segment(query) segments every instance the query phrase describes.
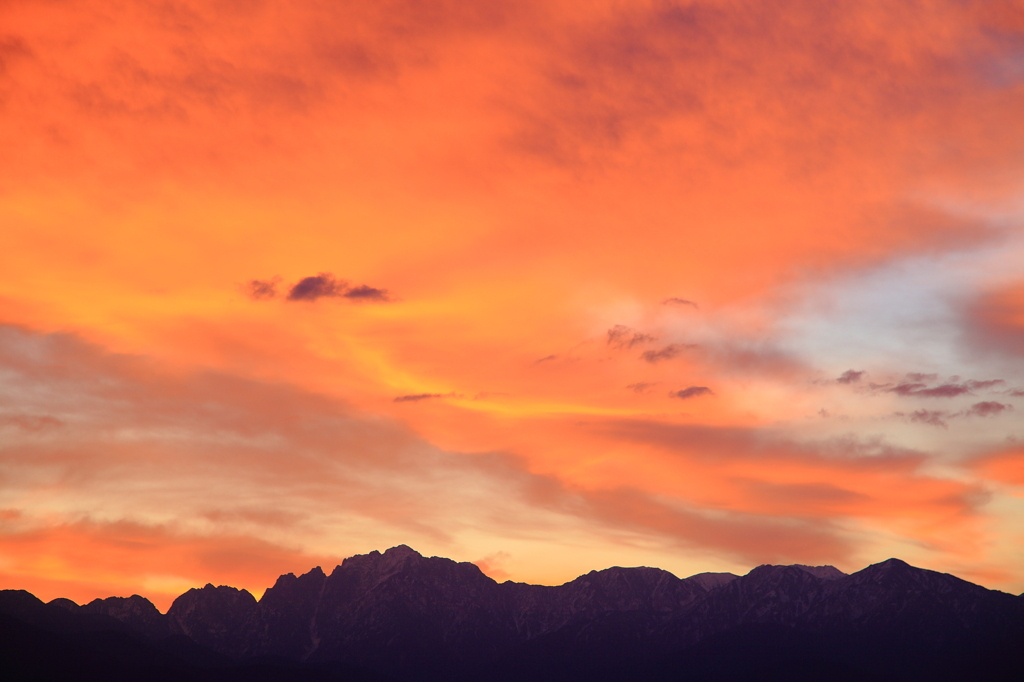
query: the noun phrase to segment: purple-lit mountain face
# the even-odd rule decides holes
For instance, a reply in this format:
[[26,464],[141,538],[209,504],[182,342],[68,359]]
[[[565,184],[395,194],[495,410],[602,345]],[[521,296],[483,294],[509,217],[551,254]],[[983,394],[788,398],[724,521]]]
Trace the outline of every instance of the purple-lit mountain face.
[[69,637],[108,630],[144,648],[170,676],[186,669],[193,679],[230,679],[241,667],[261,666],[262,679],[391,679],[412,682],[443,680],[740,680],[744,679],[921,680],[1024,680],[1024,598],[989,590],[945,574],[914,568],[894,558],[848,576],[832,567],[760,566],[744,576],[707,573],[683,579],[656,568],[615,568],[592,572],[558,587],[495,582],[472,564],[422,556],[406,546],[349,558],[327,575],[318,567],[303,575],[284,574],[258,601],[245,590],[210,585],[181,594],[164,616],[142,597],[103,599],[80,607],[64,599],[44,605],[26,592],[0,592],[0,609],[5,626]]

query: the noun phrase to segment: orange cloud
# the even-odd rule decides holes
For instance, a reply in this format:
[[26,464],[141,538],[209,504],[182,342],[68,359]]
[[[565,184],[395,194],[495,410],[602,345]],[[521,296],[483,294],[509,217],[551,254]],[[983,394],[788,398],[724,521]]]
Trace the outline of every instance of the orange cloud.
[[1017,356],[1024,354],[1024,283],[1015,283],[992,291],[986,292],[971,304],[967,311],[971,341],[979,348],[990,351],[995,350]]
[[[895,285],[892,316],[870,315],[860,328],[831,329],[831,303],[807,303],[827,285],[954,254],[972,266],[932,267],[936,279],[974,268],[985,248],[1017,249],[1014,211],[1024,140],[1019,46],[1024,25],[1009,4],[798,1],[779,7],[738,2],[551,2],[209,3],[190,0],[122,5],[82,0],[58,5],[17,0],[0,4],[0,332],[0,471],[4,504],[60,533],[94,533],[81,522],[169,529],[152,542],[175,546],[186,538],[259,538],[301,559],[402,543],[473,556],[549,556],[578,534],[612,564],[654,545],[738,561],[848,561],[874,551],[927,551],[937,561],[984,562],[985,544],[1008,542],[984,524],[984,491],[950,462],[989,445],[975,425],[1012,436],[1012,393],[1024,382],[1011,360],[1021,354],[1021,289],[1002,271],[920,298],[963,312],[956,321],[915,328]],[[809,343],[799,317],[813,317],[826,342]],[[943,408],[917,411],[902,401],[941,397]],[[1007,382],[981,389],[960,375]],[[926,382],[905,380],[906,371],[937,375]]]
[[312,555],[247,536],[202,535],[174,532],[171,528],[127,522],[103,523],[80,521],[20,530],[5,528],[0,532],[0,546],[4,558],[0,568],[0,580],[5,586],[28,590],[45,601],[59,597],[66,597],[83,604],[96,598],[143,594],[164,612],[177,596],[191,587],[211,582],[246,587],[257,596],[281,574],[293,571],[298,566],[322,565],[329,572],[343,558]]
[[1014,486],[1024,486],[1024,448],[1015,448],[1011,447],[985,456],[977,460],[976,468],[980,475],[987,479],[997,481]]

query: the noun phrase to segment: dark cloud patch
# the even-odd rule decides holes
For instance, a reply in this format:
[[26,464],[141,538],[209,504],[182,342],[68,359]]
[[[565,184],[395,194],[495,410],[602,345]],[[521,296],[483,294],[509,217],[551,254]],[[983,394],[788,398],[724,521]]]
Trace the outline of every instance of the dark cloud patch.
[[671,344],[660,349],[646,351],[641,354],[640,358],[645,361],[653,364],[663,361],[672,359],[680,355],[684,350],[688,349],[695,348],[696,344]]
[[965,415],[985,417],[994,416],[1001,414],[1006,411],[1014,409],[1012,405],[991,401],[984,401],[973,404],[969,409],[964,411]]
[[556,360],[558,356],[554,354],[552,354],[536,360],[533,364],[539,364],[551,361]]
[[844,384],[849,384],[858,383],[865,374],[865,371],[856,371],[851,369],[842,373],[836,380],[837,383]]
[[1005,380],[997,379],[995,380],[987,380],[981,381],[971,380],[966,382],[966,385],[972,390],[982,390],[1005,384]]
[[627,385],[626,388],[632,390],[637,393],[645,393],[656,385],[656,383],[648,382],[640,382]]
[[897,412],[893,415],[911,422],[926,424],[943,428],[948,428],[948,421],[957,418],[998,416],[1004,412],[1013,409],[1012,405],[991,401],[977,402],[969,408],[955,412],[940,410],[917,410],[911,413]]
[[1013,389],[1008,392],[1008,395],[1015,397],[1024,397],[1024,389]]
[[332,273],[322,272],[317,275],[304,278],[292,286],[287,297],[288,301],[314,301],[324,298],[343,298],[355,302],[387,302],[392,300],[388,290],[364,285],[349,287],[347,282],[336,278]]
[[712,391],[708,387],[702,386],[690,386],[690,387],[676,391],[670,392],[668,396],[681,399],[687,399],[705,395],[714,395]]
[[676,297],[672,297],[666,299],[662,301],[662,305],[681,306],[689,306],[695,309],[699,309],[698,304],[692,301],[685,299]]
[[970,393],[970,389],[967,385],[961,384],[943,384],[932,388],[920,389],[912,394],[923,397],[950,398]]
[[952,376],[944,383],[932,387],[930,383],[939,377],[935,374],[909,373],[897,384],[881,384],[869,383],[869,389],[894,393],[901,396],[935,398],[953,398],[964,395],[972,395],[973,391],[990,389],[1007,383],[1001,379],[960,381],[960,376]]
[[391,300],[387,290],[363,285],[358,286],[348,289],[341,295],[345,298],[357,301],[368,301],[385,302]]
[[268,280],[262,280],[254,279],[249,281],[244,287],[245,293],[251,298],[255,300],[267,300],[275,298],[277,294],[276,287],[280,280],[279,278],[275,278]]
[[971,393],[970,388],[967,384],[943,384],[933,387],[928,387],[927,384],[916,382],[912,383],[908,382],[903,382],[885,390],[903,396],[938,398],[951,398]]
[[612,347],[618,349],[631,349],[635,346],[640,345],[654,341],[654,337],[648,334],[637,331],[627,326],[618,324],[607,330],[607,344]]
[[393,402],[421,402],[419,401],[451,397],[456,397],[456,394],[454,392],[446,394],[432,393],[414,394],[399,396],[393,399]]
[[324,272],[314,276],[303,278],[292,287],[287,297],[288,301],[315,301],[321,298],[339,296],[345,294],[347,287],[347,283],[336,279],[333,274]]

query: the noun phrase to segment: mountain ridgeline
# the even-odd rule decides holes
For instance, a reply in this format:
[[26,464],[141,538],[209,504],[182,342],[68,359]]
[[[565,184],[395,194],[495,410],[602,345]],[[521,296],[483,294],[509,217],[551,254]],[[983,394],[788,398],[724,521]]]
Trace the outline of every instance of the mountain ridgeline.
[[[422,556],[406,546],[348,558],[328,576],[318,567],[303,575],[283,574],[258,602],[249,592],[225,586],[193,589],[178,597],[165,615],[141,596],[101,599],[82,606],[61,598],[45,604],[24,591],[0,591],[0,663],[32,680],[74,672],[80,679],[323,680],[470,681],[667,680],[1024,680],[1024,598],[986,589],[949,575],[916,568],[894,558],[847,576],[833,567],[760,566],[744,576],[707,573],[683,579],[656,568],[615,568],[591,572],[559,587],[495,582],[473,564]],[[58,669],[46,652],[59,649],[71,668]]]

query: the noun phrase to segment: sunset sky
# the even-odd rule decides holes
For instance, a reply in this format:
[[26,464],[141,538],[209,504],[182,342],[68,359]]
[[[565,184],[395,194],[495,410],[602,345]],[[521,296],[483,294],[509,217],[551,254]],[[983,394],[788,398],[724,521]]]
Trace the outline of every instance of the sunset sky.
[[0,0],[0,588],[26,588],[44,599],[143,594],[163,609],[187,588],[211,582],[262,591],[280,575],[405,543],[423,553],[474,562],[495,579],[557,584],[605,566],[654,565],[684,576],[703,571],[746,572],[761,563],[830,564],[849,572],[893,556],[1015,594],[1024,590],[1024,1],[529,1]]

